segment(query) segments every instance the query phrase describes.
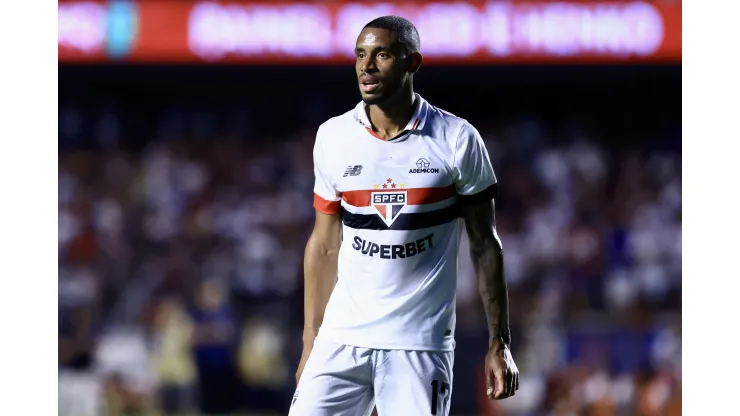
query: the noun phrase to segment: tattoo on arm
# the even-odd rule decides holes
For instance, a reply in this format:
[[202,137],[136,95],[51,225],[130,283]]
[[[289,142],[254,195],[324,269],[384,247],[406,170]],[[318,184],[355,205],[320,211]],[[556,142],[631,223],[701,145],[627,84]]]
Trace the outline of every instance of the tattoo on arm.
[[470,244],[470,254],[478,283],[478,288],[483,304],[489,328],[489,341],[503,340],[504,344],[510,344],[509,323],[508,292],[504,272],[502,245],[495,229],[495,217],[493,200],[463,207],[463,215]]

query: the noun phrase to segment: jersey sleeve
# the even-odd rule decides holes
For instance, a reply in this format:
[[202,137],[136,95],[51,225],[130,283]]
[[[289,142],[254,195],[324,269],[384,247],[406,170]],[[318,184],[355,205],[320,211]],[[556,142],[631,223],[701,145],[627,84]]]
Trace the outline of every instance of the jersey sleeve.
[[455,147],[453,168],[455,184],[454,184],[461,203],[471,204],[481,202],[495,198],[497,194],[497,180],[493,170],[489,155],[481,136],[477,130],[469,123],[465,123],[460,130]]
[[327,163],[323,149],[323,144],[321,138],[321,129],[319,129],[313,151],[313,159],[315,179],[314,190],[314,200],[313,204],[315,209],[321,212],[329,215],[338,213],[340,208],[340,201],[339,194],[331,179],[328,175]]

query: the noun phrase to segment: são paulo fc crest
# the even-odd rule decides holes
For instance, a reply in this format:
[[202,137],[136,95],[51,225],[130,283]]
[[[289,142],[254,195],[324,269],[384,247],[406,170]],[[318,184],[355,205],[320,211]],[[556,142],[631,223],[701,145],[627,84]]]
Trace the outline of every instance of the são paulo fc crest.
[[397,185],[389,178],[381,185],[374,185],[374,189],[384,189],[383,191],[371,192],[371,204],[385,224],[390,227],[407,205],[407,191],[402,189],[404,186],[403,184]]

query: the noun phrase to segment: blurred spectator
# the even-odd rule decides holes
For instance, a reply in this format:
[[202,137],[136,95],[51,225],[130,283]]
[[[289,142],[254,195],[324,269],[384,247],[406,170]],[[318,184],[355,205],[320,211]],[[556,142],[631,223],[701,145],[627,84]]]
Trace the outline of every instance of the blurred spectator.
[[251,411],[268,411],[273,410],[270,403],[288,402],[290,398],[289,392],[293,384],[292,380],[293,368],[290,362],[286,361],[286,340],[285,329],[276,324],[271,319],[258,316],[251,319],[247,319],[241,333],[241,341],[239,351],[239,367],[241,376],[247,387],[244,396],[247,408]]
[[175,297],[170,297],[162,300],[157,309],[153,328],[154,344],[153,358],[156,369],[159,388],[159,406],[163,413],[169,415],[182,414],[192,411],[193,398],[196,379],[196,374],[194,361],[190,351],[194,329],[193,324],[181,300]]
[[236,322],[232,312],[228,305],[225,290],[221,281],[213,279],[208,279],[202,283],[197,292],[192,313],[192,318],[194,322],[192,345],[199,382],[199,389],[200,411],[206,414],[224,414],[234,412],[240,408],[240,381],[237,374],[236,363],[236,347],[237,339]]
[[104,414],[108,416],[141,415],[146,414],[151,411],[151,403],[148,396],[138,391],[131,388],[122,375],[118,374],[112,374],[103,381],[104,390],[105,404],[106,404]]

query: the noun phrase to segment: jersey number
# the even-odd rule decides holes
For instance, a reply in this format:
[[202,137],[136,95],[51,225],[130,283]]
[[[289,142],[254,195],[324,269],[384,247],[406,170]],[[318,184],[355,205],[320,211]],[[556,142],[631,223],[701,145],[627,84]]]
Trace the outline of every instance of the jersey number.
[[443,412],[449,399],[450,388],[450,384],[446,382],[437,380],[433,380],[431,383],[432,388],[431,409],[431,414],[436,415],[438,410],[439,398],[440,394],[442,396]]

